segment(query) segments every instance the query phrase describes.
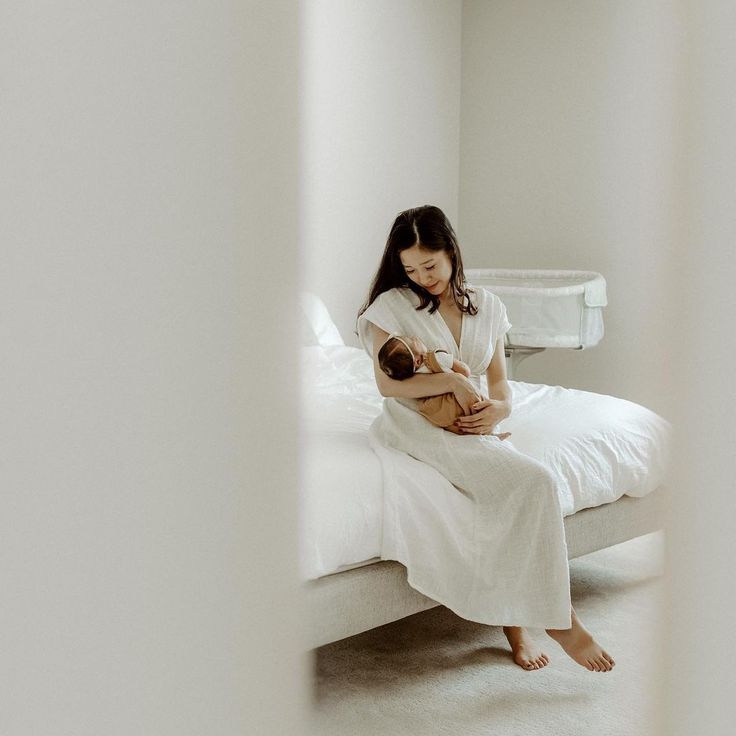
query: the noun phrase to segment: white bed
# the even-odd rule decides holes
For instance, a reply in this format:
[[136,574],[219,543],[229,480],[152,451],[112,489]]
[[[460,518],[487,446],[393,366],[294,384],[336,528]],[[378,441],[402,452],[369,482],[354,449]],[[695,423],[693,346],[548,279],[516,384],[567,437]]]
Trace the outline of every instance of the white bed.
[[[404,566],[381,558],[383,483],[381,463],[368,443],[368,426],[381,410],[382,399],[375,385],[372,362],[362,349],[344,345],[322,302],[312,295],[305,295],[302,422],[304,443],[301,503],[300,568],[310,612],[309,645],[319,646],[439,604],[409,587]],[[569,558],[575,557],[661,528],[666,494],[661,486],[666,471],[669,425],[648,409],[621,399],[558,387],[511,381],[514,412],[503,424],[516,448],[544,462],[558,476],[561,507],[564,515]]]

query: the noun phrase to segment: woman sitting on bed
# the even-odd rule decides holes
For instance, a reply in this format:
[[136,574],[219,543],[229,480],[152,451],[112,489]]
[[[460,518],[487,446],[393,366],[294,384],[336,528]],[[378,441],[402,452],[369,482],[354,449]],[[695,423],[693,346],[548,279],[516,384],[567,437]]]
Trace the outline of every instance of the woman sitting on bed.
[[[504,334],[510,327],[502,301],[484,289],[471,289],[465,282],[461,256],[453,228],[441,210],[430,205],[401,212],[394,222],[367,302],[358,315],[358,332],[364,348],[373,357],[376,383],[384,399],[382,412],[371,427],[372,436],[381,445],[398,450],[434,467],[463,494],[449,501],[466,516],[438,512],[424,494],[407,490],[394,494],[391,519],[410,519],[412,523],[389,522],[383,532],[388,556],[406,565],[409,584],[466,619],[503,627],[516,663],[529,671],[543,667],[550,661],[523,627],[543,627],[571,658],[591,671],[610,671],[615,662],[582,625],[570,603],[569,574],[563,520],[554,476],[545,466],[492,435],[497,424],[511,414],[511,390],[506,377]],[[391,335],[415,335],[430,351],[444,350],[469,367],[470,377],[458,372],[415,373],[404,380],[395,380],[381,370],[377,353]],[[464,413],[457,421],[458,434],[447,433],[418,413],[419,400],[451,393]],[[487,376],[488,396],[483,396],[480,375]]]

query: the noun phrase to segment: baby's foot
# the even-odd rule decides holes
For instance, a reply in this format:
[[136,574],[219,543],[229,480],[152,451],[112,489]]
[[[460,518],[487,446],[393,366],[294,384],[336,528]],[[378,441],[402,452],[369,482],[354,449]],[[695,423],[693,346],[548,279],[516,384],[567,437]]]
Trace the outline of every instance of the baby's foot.
[[572,628],[564,630],[550,629],[545,631],[562,646],[563,650],[574,660],[584,667],[591,671],[604,672],[612,670],[615,665],[613,658],[606,652],[599,645],[578,619],[574,610],[572,610]]
[[549,663],[548,657],[541,650],[530,637],[525,629],[520,627],[504,626],[503,630],[511,646],[514,661],[522,668],[528,670],[533,670],[540,669]]

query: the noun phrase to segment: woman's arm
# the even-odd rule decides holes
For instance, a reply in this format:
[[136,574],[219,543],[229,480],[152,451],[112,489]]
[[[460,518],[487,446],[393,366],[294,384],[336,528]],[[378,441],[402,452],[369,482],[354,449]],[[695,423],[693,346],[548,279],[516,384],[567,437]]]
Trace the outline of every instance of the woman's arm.
[[497,341],[493,356],[486,372],[489,394],[490,398],[503,402],[507,408],[506,416],[510,415],[512,407],[512,393],[507,378],[507,374],[504,339],[502,335]]
[[502,336],[497,342],[491,361],[486,372],[490,399],[478,402],[473,408],[474,413],[470,416],[460,417],[455,423],[462,433],[479,434],[490,434],[498,423],[510,415],[512,398],[511,390],[507,378],[504,340]]
[[[454,392],[462,406],[464,400],[467,405],[469,414],[469,404],[480,398],[470,382],[462,374],[452,373],[418,373],[407,379],[401,381],[390,378],[381,369],[378,360],[378,352],[390,334],[371,323],[373,346],[374,373],[378,389],[383,397],[422,398]],[[469,386],[463,385],[460,381],[465,381]]]

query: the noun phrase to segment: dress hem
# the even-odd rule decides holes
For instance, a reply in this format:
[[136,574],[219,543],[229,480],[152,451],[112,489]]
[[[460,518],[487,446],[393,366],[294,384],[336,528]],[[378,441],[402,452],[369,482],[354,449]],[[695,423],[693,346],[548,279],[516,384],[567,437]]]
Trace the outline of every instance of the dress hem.
[[534,619],[526,619],[522,616],[514,617],[513,621],[507,619],[508,613],[500,614],[489,613],[484,615],[470,614],[458,606],[440,599],[444,596],[439,596],[431,592],[422,585],[417,584],[412,575],[409,567],[401,560],[391,557],[382,556],[381,560],[390,560],[398,562],[404,566],[407,572],[407,581],[410,587],[418,592],[450,610],[462,618],[474,622],[492,626],[512,626],[545,629],[569,629],[573,626],[570,612],[566,620],[541,621]]

